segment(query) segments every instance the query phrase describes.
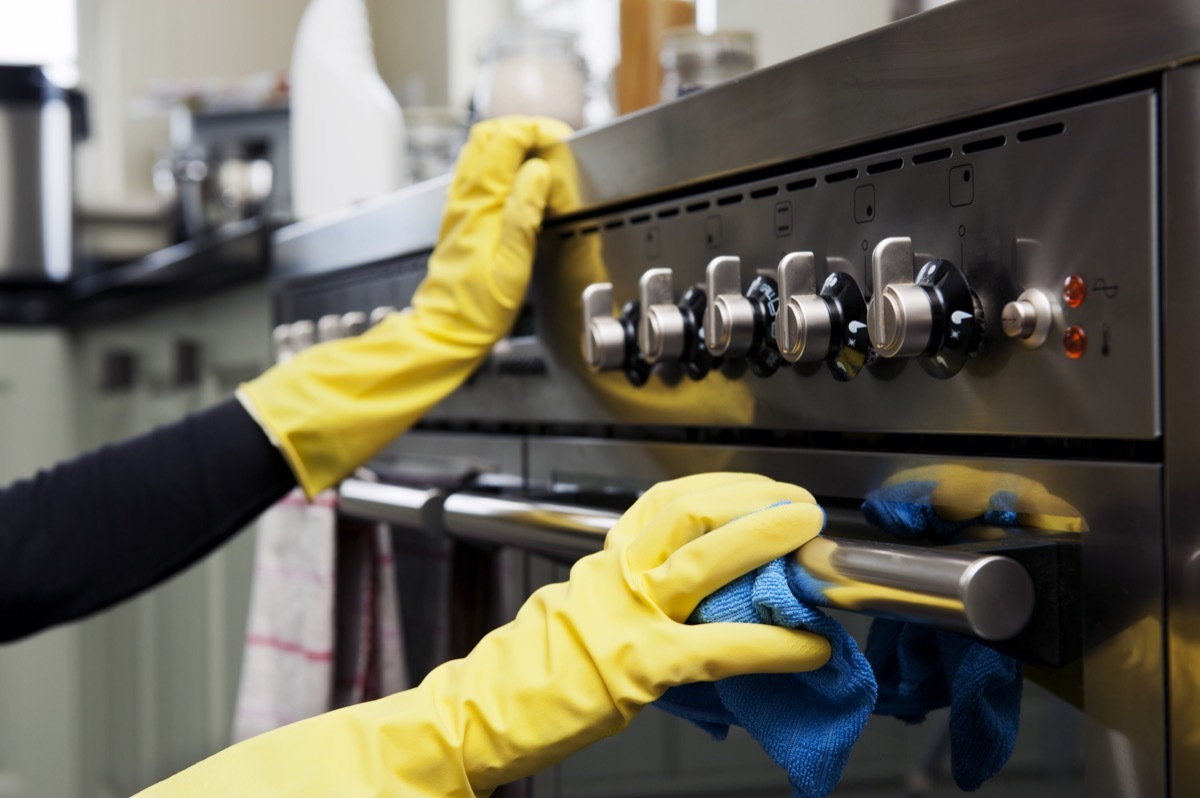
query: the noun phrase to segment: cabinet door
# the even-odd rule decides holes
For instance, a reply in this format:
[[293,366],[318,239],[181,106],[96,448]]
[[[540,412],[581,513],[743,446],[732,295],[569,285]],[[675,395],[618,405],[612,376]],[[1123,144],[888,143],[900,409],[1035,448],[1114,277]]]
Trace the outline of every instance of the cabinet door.
[[[80,631],[72,625],[0,647],[0,795],[21,798],[79,795],[81,786],[80,753],[81,749],[79,671]],[[74,443],[71,408],[74,392],[66,334],[58,330],[0,331],[0,484],[6,485],[72,454]]]
[[[245,531],[198,564],[159,587],[86,622],[82,631],[84,796],[103,798],[129,795],[227,746],[239,672],[254,553],[253,532]],[[266,287],[253,285],[116,322],[91,326],[78,332],[76,365],[81,387],[77,409],[81,449],[91,449],[106,442],[126,438],[230,397],[240,382],[252,378],[268,366],[270,350],[270,315]],[[105,363],[132,358],[129,380],[121,373],[104,378]],[[192,348],[198,355],[199,369],[180,368],[179,352]]]

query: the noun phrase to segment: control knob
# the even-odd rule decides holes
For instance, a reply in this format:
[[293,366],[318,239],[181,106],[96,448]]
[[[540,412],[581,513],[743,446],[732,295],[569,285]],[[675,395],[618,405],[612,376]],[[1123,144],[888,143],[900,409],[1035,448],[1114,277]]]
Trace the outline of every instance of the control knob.
[[612,283],[597,283],[589,286],[582,292],[583,320],[582,349],[585,364],[593,371],[623,370],[630,383],[639,386],[644,384],[649,373],[650,366],[638,351],[636,343],[637,329],[640,316],[639,303],[635,301],[628,303],[617,317],[612,317]]
[[976,351],[982,336],[982,315],[979,304],[960,269],[949,261],[938,259],[928,260],[913,278],[914,265],[911,239],[896,237],[882,240],[872,254],[872,273],[874,294],[868,306],[868,330],[872,344],[880,357],[917,357],[923,368],[935,377],[947,378],[957,373]]
[[714,357],[745,358],[752,372],[762,378],[773,373],[784,363],[775,342],[775,325],[779,304],[779,292],[774,277],[758,275],[743,294],[741,286],[741,262],[737,256],[721,256],[711,260],[706,269],[706,284],[708,303],[704,316],[704,339],[708,350]]
[[670,268],[655,268],[644,273],[639,282],[639,298],[642,311],[638,326],[638,348],[648,364],[679,362],[687,375],[693,379],[702,379],[711,369],[714,363],[701,334],[706,304],[706,295],[702,288],[694,286],[688,289],[678,303],[674,303],[673,276]]
[[1001,315],[1001,327],[1006,336],[1016,339],[1020,344],[1028,348],[1038,348],[1046,341],[1058,310],[1047,292],[1037,289],[1027,289],[1015,300],[1006,304]]
[[826,362],[835,378],[845,381],[855,378],[867,361],[870,345],[866,329],[866,302],[852,276],[840,271],[832,271],[822,285],[819,294],[816,288],[816,258],[812,252],[794,252],[784,256],[777,268],[779,292],[779,314],[776,320],[777,344],[782,357],[789,362]]

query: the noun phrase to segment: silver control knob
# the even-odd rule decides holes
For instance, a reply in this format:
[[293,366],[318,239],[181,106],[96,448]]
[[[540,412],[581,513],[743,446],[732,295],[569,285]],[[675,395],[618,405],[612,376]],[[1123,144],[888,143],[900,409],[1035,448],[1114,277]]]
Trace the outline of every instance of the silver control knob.
[[639,348],[645,360],[650,364],[677,360],[683,355],[686,339],[686,322],[682,311],[675,305],[672,284],[672,270],[668,268],[655,268],[644,273],[639,282],[639,295],[641,314],[637,331]]
[[706,347],[713,356],[739,357],[746,354],[753,345],[755,329],[754,306],[742,293],[740,258],[733,256],[722,256],[714,259],[708,264],[706,271],[706,286],[709,299],[704,318]]
[[330,341],[342,337],[342,325],[341,316],[337,314],[328,314],[320,317],[317,322],[317,340],[320,342]]
[[1056,311],[1055,304],[1048,293],[1039,289],[1027,289],[1014,301],[1008,303],[1004,306],[1001,316],[1001,326],[1006,336],[1016,339],[1019,343],[1028,348],[1039,348],[1047,339],[1054,322]]
[[368,325],[368,318],[366,314],[360,311],[351,311],[342,315],[341,320],[341,330],[343,335],[349,337],[358,335],[364,331]]
[[815,257],[812,252],[797,252],[786,255],[780,262],[777,269],[780,309],[776,322],[777,345],[783,358],[790,362],[810,362],[824,360],[829,354],[833,338],[833,320],[827,303],[816,292],[816,276]]
[[613,370],[623,368],[626,352],[625,329],[619,321],[612,317],[612,286],[609,282],[589,285],[582,293],[583,315],[582,349],[585,363],[593,371]]
[[309,347],[314,343],[315,335],[315,326],[313,322],[309,320],[300,320],[292,323],[290,327],[290,347],[293,353],[297,353]]
[[374,326],[380,323],[389,315],[396,312],[396,308],[392,306],[380,306],[373,309],[370,314],[368,319],[370,326]]
[[290,358],[293,354],[291,344],[291,324],[280,324],[275,327],[272,332],[272,347],[276,362],[282,362]]
[[886,358],[917,356],[929,348],[933,334],[934,320],[932,300],[926,290],[914,283],[911,239],[904,237],[886,238],[878,244],[872,254],[872,272],[874,295],[868,305],[868,332],[873,346],[879,355]]

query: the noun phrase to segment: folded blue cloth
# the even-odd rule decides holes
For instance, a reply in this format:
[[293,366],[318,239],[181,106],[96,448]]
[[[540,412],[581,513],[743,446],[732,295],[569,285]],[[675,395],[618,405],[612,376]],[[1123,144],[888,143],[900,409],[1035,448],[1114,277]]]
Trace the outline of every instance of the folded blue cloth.
[[813,593],[812,579],[796,562],[780,558],[727,585],[701,603],[691,618],[695,622],[731,622],[766,623],[812,631],[827,638],[833,651],[828,663],[816,671],[793,674],[760,674],[732,677],[713,683],[690,684],[670,689],[654,706],[695,723],[717,739],[724,739],[731,725],[741,725],[788,774],[794,798],[823,798],[838,784],[849,755],[875,705],[876,687],[871,668],[855,643],[840,624],[805,602]]
[[[965,791],[976,790],[1003,767],[1013,751],[1018,731],[1022,676],[1020,666],[1014,659],[961,636],[911,624],[877,618],[869,631],[866,653],[877,678],[879,693],[875,714],[895,716],[909,723],[921,722],[931,710],[950,706],[951,771],[956,784]],[[1016,525],[1015,496],[1006,490],[993,494],[982,516],[957,522],[945,521],[934,512],[930,501],[937,482],[910,481],[883,488],[870,494],[861,507],[868,520],[892,534],[909,540],[920,536],[947,537],[966,525],[981,523],[1002,526]]]
[[[671,688],[654,706],[692,722],[718,739],[724,739],[731,725],[743,726],[788,774],[794,798],[823,798],[837,786],[850,752],[872,711],[912,723],[921,721],[929,711],[950,705],[951,773],[961,789],[974,790],[1003,767],[1012,752],[1017,734],[1022,677],[1017,661],[963,637],[912,624],[880,619],[872,624],[865,658],[841,625],[812,606],[822,586],[792,559],[779,559],[727,585],[700,604],[691,621],[767,623],[812,631],[830,640],[831,660],[815,672],[792,674],[756,674]],[[943,519],[932,508],[933,481],[909,481],[874,491],[861,506],[867,520],[903,539],[947,537],[966,525],[981,523],[1002,526],[1016,525],[1015,495],[1004,490],[993,495],[981,517],[954,522]]]

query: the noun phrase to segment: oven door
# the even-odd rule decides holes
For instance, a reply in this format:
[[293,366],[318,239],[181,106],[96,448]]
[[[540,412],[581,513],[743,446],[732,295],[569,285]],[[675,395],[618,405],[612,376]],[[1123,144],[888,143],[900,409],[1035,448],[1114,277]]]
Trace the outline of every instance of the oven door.
[[[542,583],[566,579],[569,562],[601,547],[604,533],[637,494],[655,482],[702,470],[752,471],[806,486],[828,510],[827,543],[855,580],[887,588],[888,599],[847,612],[831,599],[832,611],[862,643],[873,615],[896,617],[968,634],[1022,660],[1027,676],[1016,751],[1004,770],[983,788],[983,794],[1052,789],[1055,795],[1104,796],[1161,795],[1164,791],[1164,703],[1161,654],[1161,468],[1157,465],[977,458],[967,460],[861,451],[828,451],[560,438],[515,438],[414,432],[394,447],[392,475],[410,486],[349,481],[342,486],[342,512],[396,522],[452,540],[472,554],[474,573],[488,575],[467,602],[489,607],[467,628],[468,637],[512,616],[523,597]],[[626,732],[589,748],[522,786],[530,795],[727,795],[786,789],[784,775],[746,735],[734,733],[722,744],[663,712],[647,711]],[[945,473],[943,494],[967,502],[980,485],[1022,486],[1027,495],[1015,497],[1021,528],[968,525],[948,544],[887,543],[857,509],[864,498],[899,475]],[[854,751],[838,792],[924,795],[948,785],[948,713],[940,710],[918,727],[875,716]],[[471,462],[477,465],[472,474],[432,492],[412,476],[434,463]],[[939,598],[941,610],[929,611],[930,596]],[[1027,611],[1019,611],[1023,594],[1031,599]]]

